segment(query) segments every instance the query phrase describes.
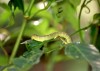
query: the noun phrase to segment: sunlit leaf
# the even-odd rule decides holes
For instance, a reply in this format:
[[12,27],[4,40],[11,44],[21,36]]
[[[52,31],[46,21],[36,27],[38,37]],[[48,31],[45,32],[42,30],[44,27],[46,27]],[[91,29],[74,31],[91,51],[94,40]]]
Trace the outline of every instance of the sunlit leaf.
[[70,56],[74,58],[76,58],[85,59],[92,67],[92,71],[99,71],[100,69],[100,54],[98,50],[92,45],[90,45],[82,43],[70,43],[72,44],[68,44],[65,49],[65,54]]
[[9,11],[6,9],[2,10],[4,11],[0,11],[0,28],[4,25],[9,25],[7,23],[11,21],[9,21],[10,19],[10,15],[11,15],[10,11]]

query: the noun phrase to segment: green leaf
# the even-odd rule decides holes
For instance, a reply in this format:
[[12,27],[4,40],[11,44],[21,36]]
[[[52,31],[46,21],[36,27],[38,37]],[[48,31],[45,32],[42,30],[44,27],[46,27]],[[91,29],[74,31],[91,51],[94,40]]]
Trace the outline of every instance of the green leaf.
[[2,69],[6,66],[0,66],[0,71],[2,71]]
[[30,51],[34,49],[35,51],[35,49],[38,50],[43,46],[43,42],[41,42],[33,40],[28,40],[24,42],[21,44],[26,44],[26,48]]
[[97,25],[96,24],[92,24],[90,33],[91,39],[91,43],[94,44],[97,42],[95,41],[93,40],[96,40],[95,35],[97,32]]
[[28,40],[20,44],[26,44],[26,48],[27,47],[29,51],[26,51],[23,55],[19,57],[14,59],[11,66],[8,66],[6,69],[5,67],[5,71],[7,68],[7,71],[28,71],[31,67],[40,62],[40,59],[44,52],[44,51],[39,48],[42,47],[43,43],[41,42],[40,42],[33,40]]
[[99,71],[100,69],[100,54],[98,50],[92,45],[90,45],[83,43],[70,43],[72,44],[68,44],[65,49],[65,54],[74,58],[79,58],[77,59],[81,58],[79,59],[85,59],[92,67],[92,71]]
[[75,9],[79,4],[80,4],[81,0],[69,0],[69,1],[72,5]]
[[67,21],[71,24],[72,24],[73,28],[77,30],[78,26],[78,19],[76,15],[76,11],[71,5],[71,4],[66,2],[63,6],[63,15]]
[[6,65],[7,65],[8,61],[8,58],[4,56],[0,55],[0,66],[3,65],[1,66]]
[[34,65],[40,62],[40,57],[42,56],[43,52],[43,51],[37,48],[37,49],[36,51],[36,47],[34,51],[34,49],[30,51],[25,52],[22,56],[19,57],[14,59],[11,66],[7,66],[9,67],[5,68],[5,71],[7,68],[7,71],[27,71]]
[[12,11],[12,7],[14,6],[14,10],[18,7],[20,10],[24,12],[24,7],[23,0],[10,0],[8,4]]
[[[13,17],[11,16],[11,12],[9,6],[6,4],[5,3],[0,3],[0,7],[2,7],[4,10],[3,12],[1,12],[0,17],[2,17],[0,18],[0,26],[4,25],[6,23],[7,24],[7,27],[9,27],[12,26],[14,24],[14,20]],[[7,22],[7,23],[6,22]]]
[[95,13],[97,14],[94,14],[93,18],[93,22],[96,23],[100,24],[99,22],[100,18],[100,13]]
[[0,3],[0,7],[1,7],[6,10],[9,11],[10,11],[10,10],[7,4],[3,3]]
[[96,20],[100,19],[100,13],[96,13],[93,17],[94,20]]

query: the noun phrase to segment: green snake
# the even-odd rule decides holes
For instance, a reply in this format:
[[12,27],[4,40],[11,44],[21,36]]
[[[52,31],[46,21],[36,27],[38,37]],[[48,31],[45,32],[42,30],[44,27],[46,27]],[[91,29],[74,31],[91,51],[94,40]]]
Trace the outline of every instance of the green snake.
[[64,32],[55,32],[48,35],[40,36],[33,34],[35,35],[32,35],[31,39],[42,42],[47,40],[54,39],[60,37],[60,38],[65,44],[70,43],[72,42],[70,37]]

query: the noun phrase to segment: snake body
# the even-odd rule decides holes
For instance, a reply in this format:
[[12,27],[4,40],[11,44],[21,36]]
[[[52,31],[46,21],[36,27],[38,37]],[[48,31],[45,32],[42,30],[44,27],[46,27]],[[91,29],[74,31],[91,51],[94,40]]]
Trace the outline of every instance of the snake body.
[[71,43],[71,38],[64,32],[55,32],[53,33],[48,35],[40,36],[33,34],[35,35],[32,35],[31,39],[35,39],[34,40],[42,42],[47,40],[54,39],[58,37],[60,37],[62,39],[63,38],[64,39],[63,41],[65,44],[70,43]]

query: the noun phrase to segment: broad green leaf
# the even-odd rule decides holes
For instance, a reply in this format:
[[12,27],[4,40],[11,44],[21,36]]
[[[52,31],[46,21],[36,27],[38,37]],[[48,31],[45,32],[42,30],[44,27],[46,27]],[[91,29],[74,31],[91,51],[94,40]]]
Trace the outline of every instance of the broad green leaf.
[[85,59],[92,67],[92,71],[99,71],[100,69],[100,54],[98,50],[92,45],[87,44],[83,43],[73,43],[66,45],[65,50],[65,54],[72,57],[78,59],[76,58],[80,59],[78,58],[82,59]]
[[42,57],[43,51],[39,50],[36,51],[34,50],[31,51],[28,51],[23,54],[23,55],[19,57],[14,59],[12,65],[4,69],[5,71],[7,68],[7,71],[27,71],[34,65],[38,63],[39,63],[40,59],[41,55]]
[[36,50],[34,49],[38,50],[43,46],[43,42],[41,42],[33,40],[28,40],[24,42],[21,43],[24,44],[25,44],[27,49],[30,51],[32,50]]
[[3,70],[6,70],[7,68],[7,71],[27,71],[33,66],[38,63],[39,63],[40,59],[44,52],[44,51],[39,48],[42,47],[43,43],[42,45],[42,42],[39,42],[34,40],[30,40],[28,41],[22,42],[26,44],[26,48],[27,47],[29,51],[26,51],[23,55],[19,57],[14,59],[11,66],[8,67]]
[[12,11],[12,7],[14,6],[14,11],[17,7],[24,12],[24,7],[23,0],[10,0],[8,4]]

